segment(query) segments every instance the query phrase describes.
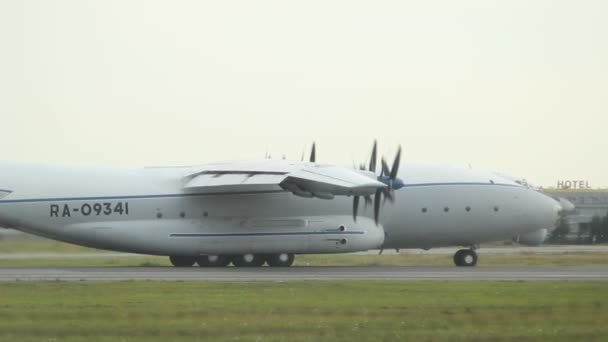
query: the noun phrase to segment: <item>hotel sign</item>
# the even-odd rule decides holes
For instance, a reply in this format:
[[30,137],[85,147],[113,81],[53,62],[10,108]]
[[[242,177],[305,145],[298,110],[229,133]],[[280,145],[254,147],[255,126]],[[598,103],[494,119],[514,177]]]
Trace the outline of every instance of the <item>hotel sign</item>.
[[588,181],[582,180],[561,180],[557,182],[557,188],[560,189],[592,189],[589,185]]

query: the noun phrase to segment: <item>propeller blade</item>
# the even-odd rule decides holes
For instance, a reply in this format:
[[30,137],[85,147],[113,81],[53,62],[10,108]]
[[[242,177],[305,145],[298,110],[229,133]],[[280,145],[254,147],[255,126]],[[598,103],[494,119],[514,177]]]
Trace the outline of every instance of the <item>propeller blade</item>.
[[389,176],[390,173],[388,165],[384,159],[383,157],[381,161],[382,165],[382,176]]
[[375,173],[376,171],[377,153],[377,142],[378,141],[374,140],[374,146],[373,144],[372,154],[370,159],[369,170],[370,171]]
[[392,180],[396,179],[400,163],[401,155],[401,146],[399,146],[398,151],[394,160],[390,174],[390,179]]
[[312,149],[311,148],[310,162],[315,163],[316,161],[316,144],[317,143],[313,142]]
[[358,209],[359,205],[359,196],[354,196],[353,203],[353,219],[356,223]]
[[380,189],[379,188],[376,192],[374,200],[374,219],[377,226],[379,222],[380,205],[382,191]]
[[364,197],[365,209],[367,209],[367,207],[372,205],[373,201],[371,197],[372,196],[366,196]]
[[396,202],[395,201],[394,191],[393,189],[389,189],[385,194],[385,198],[389,200],[392,203]]

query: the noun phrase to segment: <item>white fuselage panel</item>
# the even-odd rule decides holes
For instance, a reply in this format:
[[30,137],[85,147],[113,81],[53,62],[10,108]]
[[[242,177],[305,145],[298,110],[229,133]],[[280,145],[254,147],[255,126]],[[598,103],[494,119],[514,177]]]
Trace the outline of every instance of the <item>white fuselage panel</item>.
[[298,197],[281,189],[235,193],[199,193],[196,188],[185,188],[182,178],[192,172],[192,168],[155,168],[131,170],[8,163],[0,163],[0,190],[9,194],[0,199],[0,226],[8,226],[35,234],[94,247],[140,253],[166,255],[267,253],[339,253],[381,248],[426,248],[451,245],[469,245],[487,241],[507,239],[515,235],[553,227],[559,207],[552,199],[533,190],[493,174],[433,166],[402,165],[404,171],[399,175],[406,185],[396,192],[396,203],[387,202],[382,206],[380,225],[374,224],[372,206],[365,209],[362,201],[356,223],[352,217],[352,198],[343,196],[330,200]]

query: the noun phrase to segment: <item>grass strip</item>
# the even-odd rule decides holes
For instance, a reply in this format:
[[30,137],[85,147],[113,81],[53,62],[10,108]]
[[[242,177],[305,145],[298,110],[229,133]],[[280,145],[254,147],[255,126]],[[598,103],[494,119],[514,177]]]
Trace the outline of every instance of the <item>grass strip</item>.
[[[337,255],[301,255],[296,257],[295,266],[453,266],[452,255],[426,254],[401,254],[367,255],[339,254]],[[479,265],[488,266],[595,266],[608,265],[608,253],[600,252],[542,253],[483,254],[483,250],[479,250]],[[123,257],[100,256],[93,258],[54,258],[46,259],[42,258],[22,259],[0,259],[0,267],[75,267],[98,266],[144,266],[148,267],[161,266],[171,266],[168,257],[145,256]]]
[[122,282],[88,282],[84,283],[44,282],[39,283],[19,282],[0,284],[0,341],[34,341],[49,340],[72,341],[90,340],[101,341],[170,341],[184,340],[345,341],[360,340],[375,341],[420,340],[436,341],[481,340],[557,341],[578,339],[587,341],[608,339],[608,293],[605,282],[386,282],[382,281],[300,282],[257,282],[247,283],[126,281]]

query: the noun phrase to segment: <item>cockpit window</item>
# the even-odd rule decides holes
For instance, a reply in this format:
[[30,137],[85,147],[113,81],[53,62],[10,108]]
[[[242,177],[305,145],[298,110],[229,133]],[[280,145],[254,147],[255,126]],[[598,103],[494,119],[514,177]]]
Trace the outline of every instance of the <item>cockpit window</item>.
[[12,193],[11,191],[5,190],[0,190],[0,199],[2,199]]

